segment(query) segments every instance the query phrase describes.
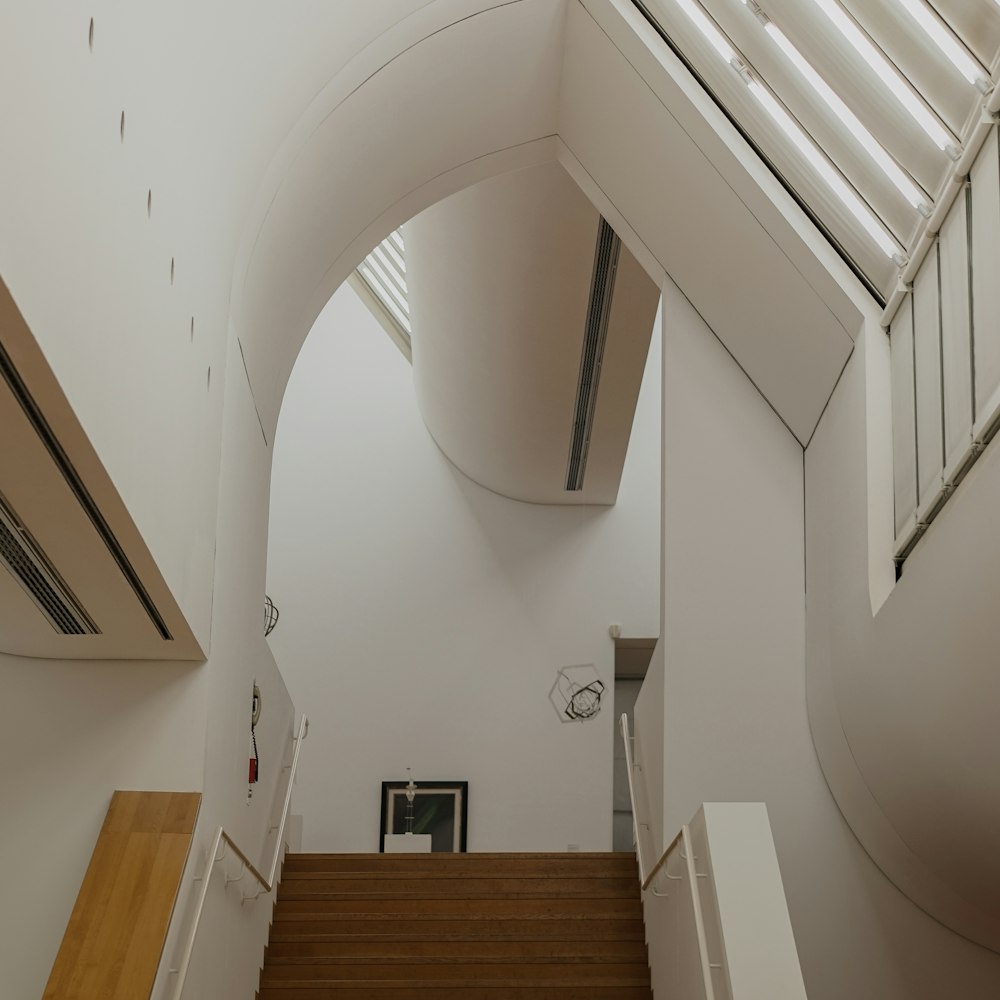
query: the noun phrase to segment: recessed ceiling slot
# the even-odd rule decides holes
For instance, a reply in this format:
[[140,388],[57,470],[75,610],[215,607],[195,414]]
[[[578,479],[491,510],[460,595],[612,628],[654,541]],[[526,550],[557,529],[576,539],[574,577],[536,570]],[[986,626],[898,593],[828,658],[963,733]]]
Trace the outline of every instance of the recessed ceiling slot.
[[566,484],[566,491],[582,491],[595,412],[599,380],[609,321],[621,242],[609,223],[601,216],[599,224],[576,398]]
[[166,623],[89,491],[58,440],[6,351],[0,342],[0,377],[7,385],[81,507],[85,512],[161,638],[168,641],[173,639]]

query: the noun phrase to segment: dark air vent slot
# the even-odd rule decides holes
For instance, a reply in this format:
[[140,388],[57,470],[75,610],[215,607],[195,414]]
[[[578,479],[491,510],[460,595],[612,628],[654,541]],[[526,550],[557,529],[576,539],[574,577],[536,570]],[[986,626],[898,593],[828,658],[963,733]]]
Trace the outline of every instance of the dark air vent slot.
[[5,381],[72,492],[85,512],[158,633],[165,640],[172,640],[172,636],[164,620],[120,544],[52,430],[7,353],[0,343],[0,375]]
[[48,620],[55,630],[67,635],[99,634],[99,630],[61,578],[32,537],[20,524],[19,520],[1,495],[0,498],[0,560],[10,571]]
[[606,339],[621,242],[610,225],[602,216],[599,225],[578,384],[567,475],[566,491],[582,490],[595,411],[599,379]]

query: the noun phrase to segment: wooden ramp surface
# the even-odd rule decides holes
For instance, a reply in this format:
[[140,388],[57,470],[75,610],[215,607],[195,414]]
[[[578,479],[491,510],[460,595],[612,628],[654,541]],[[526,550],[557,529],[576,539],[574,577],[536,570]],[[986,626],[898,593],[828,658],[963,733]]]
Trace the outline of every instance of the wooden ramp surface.
[[189,847],[201,799],[200,793],[117,791],[113,797],[47,985],[42,1000],[145,1000],[151,992]]

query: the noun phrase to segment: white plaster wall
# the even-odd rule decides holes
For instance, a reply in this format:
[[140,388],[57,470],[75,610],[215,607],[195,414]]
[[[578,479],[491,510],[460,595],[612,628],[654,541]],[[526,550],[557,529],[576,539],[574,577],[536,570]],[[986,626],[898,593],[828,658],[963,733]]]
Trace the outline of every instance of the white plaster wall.
[[[242,367],[232,367],[238,378],[227,386],[225,460],[223,464],[212,653],[207,664],[67,662],[0,656],[0,676],[11,695],[0,706],[0,754],[9,765],[0,770],[0,851],[10,860],[0,901],[0,994],[7,1000],[33,1000],[41,995],[114,789],[203,791],[203,803],[162,971],[175,961],[191,912],[192,876],[200,871],[214,830],[221,823],[262,867],[270,863],[274,825],[288,776],[281,768],[290,759],[293,709],[280,674],[263,635],[264,562],[270,453],[264,445]],[[237,888],[225,890],[217,870],[201,927],[185,1000],[245,1000],[254,993],[269,921],[271,897],[241,908]],[[263,779],[247,801],[250,697],[255,678],[266,699],[258,737]],[[161,974],[154,997],[164,997],[169,978]]]
[[[295,711],[280,671],[263,634],[263,609],[270,453],[263,440],[235,339],[230,339],[225,398],[219,516],[211,656],[203,668],[208,680],[202,697],[207,718],[203,783],[204,797],[184,883],[154,991],[154,1000],[168,997],[172,982],[166,971],[178,961],[181,939],[192,917],[193,876],[201,873],[215,829],[221,824],[266,874],[275,843],[271,827],[277,823],[288,777],[281,767],[290,762]],[[243,1000],[255,994],[274,896],[262,896],[252,904],[241,905],[241,889],[252,895],[257,885],[248,877],[226,889],[222,870],[236,877],[240,867],[230,859],[216,867],[199,932],[184,1000]],[[261,781],[247,799],[247,771],[250,748],[250,703],[255,679],[264,699],[257,741],[261,759]],[[305,744],[303,755],[314,748]]]
[[[183,0],[161,7],[100,0],[72,11],[54,0],[26,4],[0,0],[0,116],[4,123],[4,155],[0,161],[0,270],[203,646],[210,632],[221,421],[221,391],[236,254],[255,194],[278,147],[309,103],[362,50],[395,23],[430,5],[428,0],[382,0],[378,3],[301,2],[294,16],[261,0],[250,0],[235,17],[229,3]],[[90,19],[94,20],[93,47],[88,41]],[[211,367],[214,388],[205,391]]]
[[[268,587],[282,614],[271,641],[297,703],[315,722],[294,803],[305,819],[306,850],[377,851],[380,781],[405,778],[408,765],[416,778],[469,780],[469,850],[611,849],[611,815],[613,646],[606,627],[616,621],[630,634],[647,634],[658,625],[659,410],[656,361],[647,370],[618,506],[610,509],[543,507],[510,501],[480,488],[452,468],[435,446],[418,416],[409,366],[347,285],[324,310],[295,369],[281,417],[273,478]],[[562,725],[547,698],[557,667],[594,662],[609,688],[607,706],[592,722]]]
[[[807,671],[810,719],[826,775],[848,820],[876,861],[909,891],[930,892],[929,901],[986,932],[990,927],[972,905],[995,878],[995,853],[986,847],[996,810],[995,728],[990,721],[995,703],[996,551],[993,541],[999,462],[987,452],[907,563],[903,577],[873,617],[869,586],[869,550],[885,553],[884,539],[867,536],[871,487],[865,450],[880,428],[865,427],[873,414],[865,399],[879,366],[871,364],[870,350],[885,346],[876,327],[877,345],[862,340],[842,379],[806,456],[808,567]],[[870,895],[870,910],[849,916],[854,934],[882,935],[885,973],[894,968],[897,993],[909,997],[995,997],[1000,989],[1000,956],[956,935],[907,900],[865,857],[852,874]],[[963,901],[953,888],[974,886]]]
[[[664,655],[664,840],[691,818],[703,801],[763,801],[767,804],[807,990],[811,1000],[966,997],[996,996],[996,958],[952,934],[903,897],[872,863],[844,821],[828,789],[815,754],[806,711],[803,480],[803,452],[685,299],[668,285],[664,295]],[[814,531],[829,530],[821,519]]]
[[66,662],[0,655],[0,676],[7,696],[0,700],[0,839],[0,856],[6,859],[3,890],[0,894],[0,995],[11,1000],[36,1000],[42,993],[114,790],[183,791],[202,789],[205,722],[205,675],[191,664]]

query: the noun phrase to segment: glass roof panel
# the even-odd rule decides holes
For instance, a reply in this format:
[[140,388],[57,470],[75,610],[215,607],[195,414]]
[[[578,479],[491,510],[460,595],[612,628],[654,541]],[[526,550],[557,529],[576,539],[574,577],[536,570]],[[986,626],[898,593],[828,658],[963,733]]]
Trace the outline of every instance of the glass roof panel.
[[[983,69],[983,78],[996,71],[1000,49],[1000,4],[995,0],[755,0],[634,0],[663,30],[707,87],[874,286],[885,296],[895,283],[897,265],[887,256],[883,226],[906,252],[920,238],[927,213],[941,192],[948,189],[960,145],[976,123],[984,97],[928,32],[926,23],[964,47]],[[825,156],[821,162],[775,107],[776,100]],[[859,41],[860,51],[834,23],[838,19]],[[852,201],[855,194],[868,207],[861,213]],[[811,69],[820,82],[811,85],[807,78]],[[882,225],[872,226],[869,211]],[[910,182],[923,194],[915,198]]]

